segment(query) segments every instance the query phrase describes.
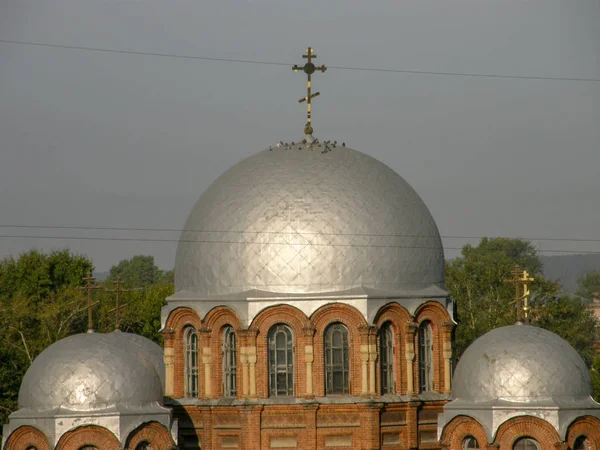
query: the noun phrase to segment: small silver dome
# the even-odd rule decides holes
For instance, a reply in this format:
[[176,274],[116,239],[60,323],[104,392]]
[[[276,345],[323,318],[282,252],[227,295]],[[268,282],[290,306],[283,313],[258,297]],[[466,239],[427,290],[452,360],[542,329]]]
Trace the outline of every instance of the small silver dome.
[[127,340],[134,348],[138,348],[141,353],[152,363],[161,380],[161,384],[164,392],[165,382],[165,376],[164,353],[163,349],[156,343],[142,336],[132,333],[116,331],[110,334],[115,336],[115,338]]
[[497,400],[533,404],[537,402],[543,403],[549,400],[587,401],[592,393],[592,386],[588,370],[583,360],[570,344],[554,333],[534,326],[518,324],[495,329],[478,338],[464,353],[455,370],[453,381],[452,398],[465,401],[482,402]]
[[444,286],[444,255],[438,230],[430,212],[418,195],[405,180],[384,164],[360,152],[339,145],[325,152],[325,144],[315,144],[312,151],[297,143],[260,152],[231,167],[209,187],[190,212],[178,245],[175,267],[176,292],[183,291],[207,297],[224,294],[234,294],[252,290],[294,294],[334,292],[361,287],[390,291],[415,291]]
[[77,411],[97,411],[120,405],[139,405],[157,402],[162,405],[163,395],[161,380],[146,351],[126,337],[126,333],[115,333],[107,334],[91,333],[70,336],[53,344],[42,352],[34,361],[26,373],[19,392],[19,408],[39,411],[60,408]]

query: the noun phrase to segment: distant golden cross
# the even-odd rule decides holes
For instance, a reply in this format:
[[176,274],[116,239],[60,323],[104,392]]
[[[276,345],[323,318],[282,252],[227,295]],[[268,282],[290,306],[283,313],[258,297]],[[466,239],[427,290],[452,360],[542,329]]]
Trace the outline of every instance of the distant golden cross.
[[117,277],[115,281],[115,289],[109,291],[115,293],[116,297],[116,303],[115,307],[107,312],[109,313],[115,312],[115,331],[120,331],[120,310],[128,305],[126,304],[120,305],[120,297],[121,293],[130,292],[130,289],[121,289],[121,278]]
[[321,92],[311,93],[311,77],[314,72],[318,71],[325,72],[327,69],[325,65],[318,67],[311,61],[318,56],[313,53],[313,48],[307,47],[306,54],[302,57],[308,61],[302,66],[294,65],[293,68],[294,72],[302,71],[307,74],[307,96],[300,99],[298,103],[307,102],[307,122],[304,131],[306,135],[312,135],[313,131],[311,120],[311,99],[320,95]]
[[82,311],[87,309],[88,317],[88,333],[93,333],[94,329],[92,308],[100,303],[97,301],[92,304],[92,295],[93,291],[102,289],[102,287],[95,284],[96,279],[93,277],[91,272],[89,272],[86,277],[83,278],[85,285],[77,288],[83,291],[83,290],[87,291],[87,305],[79,310]]
[[516,285],[515,286],[515,300],[510,303],[516,305],[517,322],[521,322],[523,318],[525,323],[528,323],[529,317],[529,310],[528,301],[530,294],[528,283],[535,280],[527,271],[522,269],[516,264],[511,273],[514,277],[504,282]]

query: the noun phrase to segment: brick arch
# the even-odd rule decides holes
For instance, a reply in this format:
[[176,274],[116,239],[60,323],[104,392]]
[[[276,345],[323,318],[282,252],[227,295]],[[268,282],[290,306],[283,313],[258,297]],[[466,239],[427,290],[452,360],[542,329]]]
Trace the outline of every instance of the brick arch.
[[542,450],[556,450],[556,444],[560,444],[562,441],[555,428],[547,422],[539,418],[531,416],[519,416],[508,420],[501,425],[498,429],[493,443],[497,445],[502,449],[512,449],[515,442],[520,438],[525,437],[529,437],[536,440],[539,444]]
[[[242,345],[241,333],[242,329],[242,324],[238,316],[233,309],[227,306],[217,306],[209,311],[204,318],[203,322],[207,335],[208,339],[204,339],[200,345],[210,347],[211,355],[211,385],[212,397],[220,397],[224,395],[223,384],[223,368],[222,355],[223,331],[226,326],[230,326],[234,329],[236,340],[236,370],[241,370],[240,354],[239,350]],[[240,392],[242,388],[242,376],[236,376],[236,392]],[[201,392],[200,397],[206,397],[205,392]],[[198,371],[204,373],[204,365]]]
[[363,315],[355,308],[349,305],[342,303],[329,303],[319,308],[311,315],[310,319],[315,328],[314,345],[314,368],[313,372],[314,386],[314,392],[316,396],[325,396],[324,365],[324,334],[327,327],[331,324],[339,322],[345,325],[349,331],[350,357],[350,395],[361,395],[361,369],[360,348],[361,344],[367,344],[367,340],[360,341],[366,337],[361,335],[361,330],[368,330],[368,325]]
[[600,419],[590,416],[584,416],[576,419],[570,424],[568,428],[566,441],[569,445],[569,448],[574,448],[575,440],[581,436],[585,436],[587,439],[589,444],[590,450],[600,450]]
[[173,310],[169,315],[166,322],[165,329],[170,330],[168,329],[174,330],[175,337],[180,339],[183,335],[183,330],[188,326],[192,326],[197,330],[201,328],[202,322],[196,311],[188,307],[180,307]]
[[[431,324],[433,334],[434,382],[434,391],[441,393],[447,391],[444,378],[444,363],[443,353],[444,341],[451,342],[451,333],[444,333],[444,324],[451,323],[451,319],[445,307],[436,301],[428,301],[419,306],[415,312],[414,319],[415,323],[419,326],[426,321]],[[415,386],[417,392],[419,385],[419,356],[418,327],[415,336],[415,362],[414,366],[415,370],[414,374]]]
[[[407,323],[411,322],[412,319],[409,311],[397,302],[391,302],[381,307],[378,311],[374,319],[374,324],[379,330],[385,323],[390,322],[394,330],[394,337],[395,343],[394,354],[395,360],[394,364],[395,372],[394,376],[396,387],[396,393],[406,394],[407,390],[407,372],[405,356],[406,354],[405,344]],[[379,392],[381,388],[381,366],[378,362],[376,365],[376,373],[377,391]],[[380,336],[378,333],[377,338],[377,347],[378,355],[381,355],[381,347]]]
[[488,438],[482,425],[470,416],[457,416],[448,423],[444,428],[442,432],[441,442],[443,447],[455,450],[461,449],[464,439],[470,436],[474,437],[478,442],[479,448],[484,449],[488,444]]
[[144,442],[149,443],[153,449],[168,450],[175,448],[175,444],[168,430],[162,425],[156,422],[149,422],[141,425],[130,433],[127,439],[125,450],[135,450],[138,445]]
[[[164,344],[165,354],[171,352],[173,360],[173,365],[172,369],[173,377],[173,397],[177,398],[181,398],[185,396],[184,379],[184,332],[187,327],[192,326],[198,331],[202,328],[202,322],[196,311],[188,307],[180,307],[172,310],[167,319],[165,329],[168,330],[174,330],[170,333],[165,333],[165,340]],[[199,392],[203,392],[204,388],[204,374],[199,355],[199,368],[198,372]]]
[[46,437],[43,432],[31,426],[21,426],[14,431],[9,437],[3,450],[26,450],[32,446],[39,450],[51,450],[51,448]]
[[218,306],[211,309],[205,316],[203,320],[204,325],[210,328],[219,328],[219,324],[225,323],[229,324],[235,328],[233,329],[241,329],[242,325],[238,315],[236,314],[234,310],[227,306]]
[[121,449],[121,444],[115,435],[106,428],[94,425],[84,425],[69,431],[60,438],[55,450],[71,450],[78,449],[85,446],[93,446],[101,450],[117,450]]
[[303,331],[312,327],[306,315],[299,309],[290,305],[281,304],[269,307],[259,312],[252,322],[252,327],[258,330],[256,341],[258,358],[256,379],[257,387],[257,396],[262,397],[269,397],[269,389],[268,345],[267,341],[269,329],[278,324],[285,324],[292,330],[294,346],[294,388],[295,396],[300,396],[305,394],[306,382],[302,383],[306,378],[305,358],[304,351],[305,345],[312,345],[312,336],[306,336]]

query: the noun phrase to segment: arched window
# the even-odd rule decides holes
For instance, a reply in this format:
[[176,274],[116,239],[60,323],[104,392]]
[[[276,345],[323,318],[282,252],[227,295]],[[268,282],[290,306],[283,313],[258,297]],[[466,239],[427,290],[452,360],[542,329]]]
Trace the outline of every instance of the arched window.
[[573,448],[573,450],[589,450],[589,444],[587,438],[584,436],[579,436],[575,441]]
[[521,438],[516,441],[513,447],[513,450],[540,450],[540,447],[536,440],[526,437],[525,438]]
[[229,326],[225,326],[223,333],[222,361],[223,381],[223,396],[236,396],[236,339],[233,327]]
[[336,323],[331,325],[326,329],[324,337],[324,352],[325,382],[326,394],[349,394],[349,346],[348,329],[342,324]]
[[77,450],[98,450],[97,447],[90,445],[85,445],[81,447]]
[[198,337],[196,331],[191,326],[185,329],[184,339],[185,353],[184,355],[185,369],[185,395],[188,397],[198,397]]
[[464,439],[463,443],[462,450],[469,450],[478,449],[480,448],[478,442],[474,437],[470,436],[469,436]]
[[381,394],[395,394],[394,364],[394,335],[393,328],[390,322],[386,322],[381,328],[380,333],[380,351],[381,389]]
[[419,374],[419,388],[420,392],[424,392],[433,391],[434,387],[433,382],[433,336],[431,324],[427,321],[425,321],[420,324],[418,332],[418,338],[419,358],[418,362]]
[[135,450],[153,450],[152,446],[146,441],[140,443],[136,446]]
[[294,373],[293,350],[293,334],[289,327],[282,324],[273,326],[269,331],[268,336],[268,346],[269,352],[268,356],[269,364],[269,391],[271,396],[292,396],[294,393]]

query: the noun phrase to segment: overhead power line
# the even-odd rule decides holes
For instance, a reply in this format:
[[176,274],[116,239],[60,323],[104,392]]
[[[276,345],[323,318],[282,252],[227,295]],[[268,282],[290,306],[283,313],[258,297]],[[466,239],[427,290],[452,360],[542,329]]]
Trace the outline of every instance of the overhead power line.
[[[287,66],[291,67],[294,64],[283,62],[273,61],[212,57],[169,53],[149,52],[80,46],[52,44],[36,42],[13,40],[0,39],[0,43],[24,45],[54,48],[87,51],[111,53],[158,57],[198,60],[263,65]],[[441,76],[466,77],[496,78],[507,79],[536,80],[564,81],[583,82],[600,82],[600,79],[594,78],[561,77],[539,76],[529,76],[482,73],[454,72],[398,69],[387,68],[342,66],[332,66],[328,65],[328,69],[359,71],[381,72]]]
[[[6,224],[0,224],[0,228],[32,229],[63,230],[116,231],[168,232],[213,233],[246,234],[281,234],[281,231],[273,231],[211,230],[168,228],[111,227],[89,226],[47,225]],[[438,235],[426,235],[420,234],[416,235],[406,234],[385,234],[363,233],[334,233],[303,231],[298,230],[289,232],[294,234],[303,235],[343,236],[372,237],[429,237]],[[506,236],[506,238],[519,239],[530,241],[552,241],[575,242],[600,242],[600,239],[572,238],[542,237],[514,237]],[[480,239],[493,236],[442,235],[441,235],[440,238],[451,239]]]
[[[267,242],[261,241],[257,242],[240,240],[214,240],[198,239],[140,238],[118,237],[96,237],[74,236],[58,236],[36,235],[0,235],[0,239],[16,238],[25,239],[43,239],[66,240],[117,241],[150,242],[172,242],[201,243],[236,244],[259,245],[294,245],[298,243],[290,242]],[[406,245],[398,245],[358,244],[314,243],[307,240],[307,245],[319,247],[328,246],[334,247],[373,248],[396,248],[419,249],[435,249],[438,247],[430,246]],[[600,254],[600,251],[589,251],[541,249],[537,252],[544,253],[592,254]],[[444,250],[462,250],[462,247],[450,247],[444,246]]]

